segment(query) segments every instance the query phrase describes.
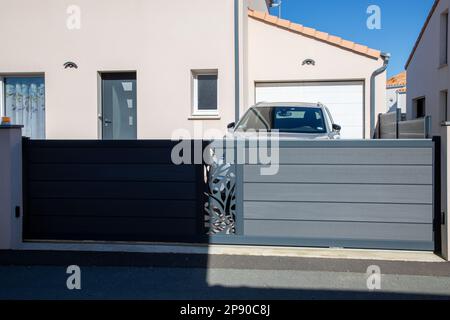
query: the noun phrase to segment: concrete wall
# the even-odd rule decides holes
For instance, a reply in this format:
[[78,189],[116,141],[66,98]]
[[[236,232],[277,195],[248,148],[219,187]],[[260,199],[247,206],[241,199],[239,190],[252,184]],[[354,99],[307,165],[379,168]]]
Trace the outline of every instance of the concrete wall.
[[442,13],[449,9],[450,4],[450,0],[440,0],[440,1],[427,27],[412,59],[407,69],[408,93],[407,101],[408,119],[414,118],[414,110],[413,100],[422,97],[426,97],[426,114],[432,116],[432,135],[440,135],[441,131],[440,125],[444,119],[443,112],[440,101],[440,94],[441,90],[450,90],[450,70],[448,66],[440,66],[440,18]]
[[[370,138],[370,78],[373,72],[384,64],[382,59],[374,59],[339,48],[256,20],[250,17],[249,21],[248,68],[247,88],[248,106],[255,104],[255,82],[309,81],[361,80],[365,82],[365,118],[366,138]],[[377,77],[376,86],[376,115],[386,112],[386,72]],[[316,61],[316,66],[302,66],[302,61],[310,57]],[[283,51],[279,48],[289,48]]]
[[[166,1],[150,0],[0,0],[0,37],[2,44],[0,63],[0,75],[11,74],[36,73],[45,74],[46,88],[46,137],[52,139],[95,139],[99,138],[98,105],[98,71],[137,71],[138,138],[170,138],[173,130],[179,128],[193,129],[193,124],[201,121],[205,128],[219,128],[225,131],[226,124],[234,120],[234,1],[212,0],[197,0],[193,1],[179,0]],[[192,114],[191,69],[219,69],[219,119],[209,120],[189,120]],[[69,16],[66,12],[69,5],[78,5],[81,9],[81,30],[67,30],[66,21]],[[80,69],[64,69],[63,64],[68,61],[75,61]]]
[[446,223],[441,226],[442,244],[442,254],[445,259],[448,260],[450,259],[450,225],[448,221],[449,217],[450,207],[450,182],[449,178],[450,162],[450,122],[445,125],[441,127],[441,139],[442,144],[441,155],[442,168],[441,175],[441,210],[444,214]]
[[22,136],[20,127],[4,127],[0,126],[0,216],[0,250],[8,250],[17,248],[22,236],[22,216],[16,218],[16,207],[19,207],[21,214],[22,212],[22,147],[21,149]]

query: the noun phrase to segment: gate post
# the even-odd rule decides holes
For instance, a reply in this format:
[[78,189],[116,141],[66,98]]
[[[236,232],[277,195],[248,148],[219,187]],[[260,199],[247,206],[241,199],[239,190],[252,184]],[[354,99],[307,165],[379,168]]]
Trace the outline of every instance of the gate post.
[[0,250],[8,250],[17,249],[21,241],[22,235],[22,227],[21,223],[22,209],[22,126],[12,125],[0,125]]
[[441,153],[441,206],[442,216],[441,220],[442,224],[441,226],[442,246],[442,255],[446,260],[450,260],[450,231],[448,217],[449,219],[450,205],[450,155],[449,153],[450,149],[450,123],[445,123],[442,125],[441,136],[441,146],[442,144]]

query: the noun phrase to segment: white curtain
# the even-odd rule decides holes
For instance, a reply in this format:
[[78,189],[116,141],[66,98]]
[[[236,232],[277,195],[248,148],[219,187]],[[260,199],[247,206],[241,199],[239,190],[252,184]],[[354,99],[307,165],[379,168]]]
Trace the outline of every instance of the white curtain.
[[9,78],[5,78],[5,97],[6,115],[10,117],[13,124],[20,124],[24,126],[23,131],[23,135],[32,139],[45,139],[45,89],[44,78],[38,77],[30,77],[26,78],[20,77],[13,77]]

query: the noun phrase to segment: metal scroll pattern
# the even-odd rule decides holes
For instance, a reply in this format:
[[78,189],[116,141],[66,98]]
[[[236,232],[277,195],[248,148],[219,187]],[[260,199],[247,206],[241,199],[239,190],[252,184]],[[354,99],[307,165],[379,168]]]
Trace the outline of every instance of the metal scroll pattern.
[[207,200],[205,204],[205,225],[208,235],[229,235],[236,234],[236,213],[235,215],[236,207],[236,175],[234,171],[234,166],[220,159],[215,158],[213,164],[206,167],[207,177],[207,193],[206,191]]

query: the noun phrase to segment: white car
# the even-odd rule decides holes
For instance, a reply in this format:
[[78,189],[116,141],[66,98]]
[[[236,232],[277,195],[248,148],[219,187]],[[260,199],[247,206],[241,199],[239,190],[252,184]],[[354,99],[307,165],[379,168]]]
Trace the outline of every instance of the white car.
[[251,137],[259,133],[264,132],[269,133],[278,130],[280,138],[285,139],[332,140],[340,139],[340,135],[341,127],[333,122],[333,119],[327,107],[321,104],[301,103],[259,103],[248,110],[237,124],[233,123],[229,124],[228,128],[234,136],[243,137]]

